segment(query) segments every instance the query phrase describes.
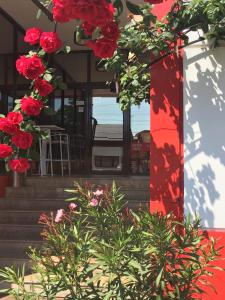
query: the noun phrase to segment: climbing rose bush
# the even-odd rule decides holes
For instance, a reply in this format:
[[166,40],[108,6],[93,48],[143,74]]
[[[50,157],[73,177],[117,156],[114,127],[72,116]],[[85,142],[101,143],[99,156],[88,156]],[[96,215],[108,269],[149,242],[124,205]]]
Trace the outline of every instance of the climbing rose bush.
[[212,262],[219,257],[219,248],[213,239],[211,240],[204,235],[198,219],[192,222],[188,219],[181,223],[177,223],[172,216],[151,215],[147,210],[132,211],[128,209],[123,197],[114,184],[111,188],[105,186],[98,188],[88,184],[83,187],[76,183],[74,189],[70,190],[71,195],[70,204],[54,213],[40,215],[40,224],[45,226],[42,235],[45,243],[40,250],[30,250],[30,257],[32,261],[33,271],[37,277],[31,291],[25,288],[24,276],[23,271],[19,271],[12,268],[6,268],[0,271],[0,276],[8,282],[14,283],[13,288],[9,290],[9,294],[18,297],[15,299],[58,299],[57,294],[64,291],[65,299],[113,299],[140,300],[159,299],[163,300],[174,299],[181,299],[185,300],[202,299],[203,289],[204,285],[210,285],[210,280],[205,279],[213,275]]
[[[6,116],[0,115],[0,148],[1,150],[0,159],[5,159],[7,168],[20,173],[25,172],[29,169],[29,158],[30,149],[34,144],[40,133],[34,122],[33,117],[39,116],[42,110],[48,107],[48,97],[59,85],[57,78],[53,73],[52,69],[48,65],[48,55],[56,53],[61,50],[63,44],[56,31],[46,32],[38,27],[32,27],[27,30],[23,40],[33,47],[34,46],[38,49],[30,51],[27,55],[21,55],[16,62],[16,68],[19,74],[31,81],[31,88],[30,93],[19,99],[14,100],[16,104],[13,112],[11,112]],[[111,57],[114,53],[117,47],[117,41],[119,37],[119,31],[117,23],[115,21],[115,9],[112,4],[104,0],[80,0],[76,1],[70,0],[52,0],[53,6],[53,15],[56,22],[64,23],[73,20],[79,20],[85,37],[87,40],[86,44],[93,50],[96,56],[103,58]],[[97,204],[93,201],[93,205]]]
[[[27,55],[23,55],[18,58],[16,62],[16,67],[18,72],[27,79],[31,81],[31,87],[30,95],[26,95],[20,99],[15,100],[16,104],[14,111],[10,112],[5,116],[1,115],[0,120],[0,158],[5,159],[7,168],[18,173],[25,173],[30,167],[29,157],[30,149],[40,134],[39,130],[35,126],[35,122],[31,119],[40,115],[41,111],[47,107],[47,96],[52,93],[57,83],[48,68],[47,58],[47,54],[57,52],[61,47],[62,43],[58,36],[55,32],[44,32],[39,28],[31,28],[26,31],[26,34],[24,40],[31,45],[36,45],[41,48],[34,51],[30,51]],[[44,79],[47,76],[49,80]]]
[[[86,46],[92,49],[97,57],[103,58],[107,58],[112,57],[117,47],[117,42],[119,37],[119,33],[118,24],[114,21],[114,17],[115,9],[111,3],[109,3],[105,0],[77,0],[79,1],[68,0],[64,1],[60,0],[53,0],[54,7],[53,8],[53,15],[55,20],[61,23],[69,22],[71,20],[77,19],[82,21],[81,28],[83,29],[83,33],[90,39],[86,42]],[[97,38],[92,39],[92,35],[96,30],[100,31]]]

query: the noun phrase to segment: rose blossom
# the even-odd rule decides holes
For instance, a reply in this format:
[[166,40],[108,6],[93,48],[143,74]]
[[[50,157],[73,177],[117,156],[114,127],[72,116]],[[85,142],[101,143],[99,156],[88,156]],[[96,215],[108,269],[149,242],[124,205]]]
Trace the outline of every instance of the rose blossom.
[[12,135],[17,134],[19,130],[19,126],[15,124],[14,124],[9,120],[7,119],[9,118],[0,118],[0,130],[7,134]]
[[79,19],[87,22],[95,26],[102,26],[108,22],[113,20],[114,14],[114,10],[113,5],[105,0],[76,0],[78,1],[70,0],[53,0],[54,7],[53,8],[53,16],[56,21],[61,22],[67,22],[72,19]]
[[21,149],[29,149],[31,146],[33,142],[33,137],[31,133],[27,132],[24,132],[22,131],[12,137],[12,143],[17,147]]
[[45,72],[45,67],[42,62],[42,60],[37,56],[39,55],[35,54],[34,55],[30,57],[22,56],[16,61],[16,67],[18,72],[25,77],[32,80],[36,79]]
[[70,203],[69,205],[69,209],[73,211],[74,210],[76,210],[77,206],[75,203]]
[[34,86],[37,91],[38,89],[38,94],[39,92],[40,96],[45,97],[51,93],[52,93],[53,89],[53,87],[48,81],[44,80],[43,80],[39,78],[40,79],[36,79],[35,82]]
[[25,173],[30,167],[30,166],[29,162],[27,158],[19,158],[17,159],[13,159],[8,162],[9,168],[13,171],[20,173]]
[[96,28],[97,27],[87,22],[83,22],[85,23],[82,23],[82,28],[84,31],[84,32],[87,36],[91,36],[94,31],[95,31]]
[[56,223],[60,223],[63,219],[65,215],[65,210],[64,209],[60,209],[58,210],[57,211],[57,215],[56,213],[55,221]]
[[13,151],[12,147],[6,144],[0,144],[0,158],[3,159],[4,159],[12,155]]
[[43,32],[40,38],[40,45],[46,53],[51,53],[55,52],[61,48],[62,44],[62,43],[57,34],[58,33],[52,32]]
[[69,21],[71,17],[67,16],[67,12],[65,8],[62,7],[62,8],[58,6],[54,6],[52,11],[54,18],[54,20],[60,23],[64,23]]
[[18,125],[23,121],[23,115],[19,112],[9,112],[7,115],[7,119],[13,124]]
[[85,44],[90,48],[93,49],[95,56],[102,58],[108,58],[112,57],[117,47],[117,45],[115,41],[110,40],[106,38],[102,38],[95,41],[89,41]]
[[102,27],[101,31],[105,38],[110,39],[114,41],[116,41],[119,37],[119,32],[118,25],[114,22],[113,21],[108,23]]
[[99,203],[97,199],[93,198],[90,202],[90,204],[93,208],[94,207],[98,206]]
[[26,34],[24,38],[24,41],[30,44],[30,45],[34,45],[38,43],[42,32],[39,28],[29,28],[26,32]]
[[43,102],[39,100],[37,100],[31,97],[23,97],[20,102],[21,106],[21,110],[29,116],[38,116],[40,114],[41,110],[43,107]]
[[98,197],[102,196],[104,192],[102,191],[104,190],[98,190],[100,189],[96,190],[96,191],[92,193],[97,197]]

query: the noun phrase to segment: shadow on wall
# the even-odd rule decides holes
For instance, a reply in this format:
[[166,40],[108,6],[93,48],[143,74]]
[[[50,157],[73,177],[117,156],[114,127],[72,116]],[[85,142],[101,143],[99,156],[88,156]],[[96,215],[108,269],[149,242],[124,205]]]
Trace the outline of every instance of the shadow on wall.
[[218,217],[219,201],[224,202],[222,198],[225,193],[224,185],[225,173],[225,69],[224,48],[217,48],[212,51],[197,49],[187,50],[187,54],[191,57],[184,56],[185,68],[185,74],[184,99],[185,103],[184,122],[185,162],[185,211],[193,212],[197,211],[200,215],[205,226],[210,227],[218,227],[219,221]]
[[150,183],[151,203],[150,207],[152,212],[157,211],[161,211],[164,213],[173,211],[177,217],[182,217],[183,213],[182,211],[183,203],[179,203],[183,198],[183,179],[182,160],[183,160],[181,143],[182,139],[182,123],[181,121],[183,113],[181,91],[182,93],[182,58],[172,55],[158,63],[151,69],[152,78],[151,85],[151,129],[151,156]]

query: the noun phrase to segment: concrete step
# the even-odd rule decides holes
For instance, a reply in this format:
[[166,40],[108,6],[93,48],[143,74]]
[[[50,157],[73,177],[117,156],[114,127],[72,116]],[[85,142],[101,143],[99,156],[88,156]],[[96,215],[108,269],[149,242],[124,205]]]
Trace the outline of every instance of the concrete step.
[[65,208],[69,205],[68,204],[64,199],[55,199],[37,198],[31,199],[33,198],[15,197],[12,197],[8,198],[4,198],[0,199],[0,212],[1,210],[5,210],[30,211],[55,211],[60,208]]
[[[25,211],[23,212],[30,211],[36,212],[51,211],[55,211],[58,209],[62,208],[66,209],[68,208],[69,202],[67,202],[63,199],[52,199],[40,198],[28,199],[21,197],[13,198],[5,198],[0,199],[0,214],[2,210],[3,211],[21,211],[19,212]],[[149,198],[146,196],[144,196],[142,201],[136,197],[133,198],[135,199],[124,199],[128,202],[128,206],[131,207],[139,206],[140,203],[149,203]],[[3,214],[3,218],[5,218],[4,213]],[[0,221],[1,223],[1,218]]]
[[25,266],[25,270],[27,274],[31,272],[31,263],[29,259],[23,258],[14,258],[14,259],[6,257],[7,258],[0,258],[0,269],[3,269],[5,267],[14,267],[18,269],[20,269],[24,266]]
[[[7,192],[6,197],[9,198],[16,197],[14,198],[18,198],[25,197],[23,198],[37,199],[35,198],[41,199],[41,198],[58,200],[59,199],[67,199],[71,197],[75,194],[66,192],[65,190],[71,190],[71,188],[50,188],[42,187],[42,189],[33,187],[22,187],[18,189],[17,189],[10,187],[8,189],[7,187]],[[139,200],[146,201],[150,199],[150,193],[148,189],[129,189],[121,188],[120,193],[125,195],[125,199],[130,201],[135,200]]]
[[29,247],[35,248],[36,249],[40,249],[41,245],[42,245],[42,241],[38,241],[22,240],[21,241],[15,240],[0,240],[0,259],[5,257],[9,258],[28,259],[27,250],[28,252]]
[[39,241],[41,240],[41,236],[40,234],[43,227],[44,226],[36,225],[30,225],[10,224],[0,224],[0,240],[22,240]]
[[86,183],[87,182],[91,184],[98,185],[105,185],[111,186],[113,181],[115,181],[116,185],[119,187],[126,187],[131,189],[134,188],[144,188],[149,189],[149,177],[147,176],[130,176],[126,177],[122,176],[111,176],[103,175],[99,176],[95,175],[96,176],[88,177],[87,176],[83,177],[78,176],[68,177],[64,176],[64,177],[59,176],[49,177],[51,176],[39,177],[41,176],[33,177],[27,177],[26,180],[26,185],[29,186],[36,186],[41,187],[39,186],[58,187],[63,187],[68,186],[72,187],[74,184],[74,182]]
[[29,225],[33,225],[38,224],[39,219],[41,214],[44,212],[47,214],[51,213],[48,211],[32,211],[26,210],[28,211],[20,210],[1,210],[0,213],[0,224],[12,224]]

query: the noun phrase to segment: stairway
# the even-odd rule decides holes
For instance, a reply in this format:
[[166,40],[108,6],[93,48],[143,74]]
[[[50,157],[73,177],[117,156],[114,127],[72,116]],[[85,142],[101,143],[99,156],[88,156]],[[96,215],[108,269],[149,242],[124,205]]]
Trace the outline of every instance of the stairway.
[[63,177],[26,177],[25,186],[17,189],[11,187],[7,189],[7,194],[5,198],[0,198],[0,268],[13,265],[19,267],[26,263],[27,271],[29,268],[28,258],[26,252],[29,246],[37,247],[41,247],[41,240],[40,233],[42,228],[38,223],[39,216],[43,212],[55,211],[60,208],[66,208],[67,204],[64,200],[70,196],[63,190],[72,188],[75,180],[86,182],[100,186],[106,184],[110,186],[115,179],[116,185],[121,187],[121,193],[125,193],[130,208],[137,208],[141,205],[148,209],[149,203],[149,177],[120,177],[94,176],[87,178],[81,178]]

